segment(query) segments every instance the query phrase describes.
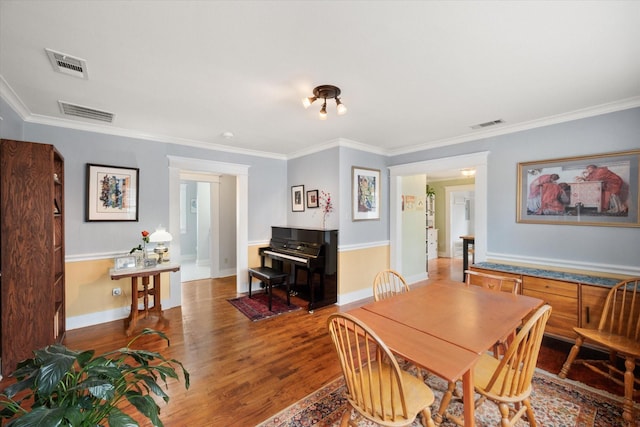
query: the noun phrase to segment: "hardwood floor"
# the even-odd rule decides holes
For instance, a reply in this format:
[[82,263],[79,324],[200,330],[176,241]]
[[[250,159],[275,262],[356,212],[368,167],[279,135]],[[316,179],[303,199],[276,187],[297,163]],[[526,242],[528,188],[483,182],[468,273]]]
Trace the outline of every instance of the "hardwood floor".
[[[142,339],[135,346],[161,352],[169,357],[179,359],[191,373],[191,389],[185,390],[182,383],[170,382],[169,388],[170,403],[160,402],[161,418],[166,426],[253,426],[338,377],[340,372],[336,357],[326,330],[326,319],[332,312],[345,311],[368,301],[343,307],[333,306],[320,309],[311,314],[304,310],[257,322],[251,322],[225,300],[237,296],[235,289],[235,277],[215,280],[200,280],[183,283],[182,307],[165,310],[165,317],[170,323],[164,330],[172,344],[167,348],[153,336]],[[125,336],[123,320],[66,332],[65,346],[80,350],[93,348],[99,353],[126,345],[129,339]],[[422,286],[433,280],[461,280],[462,260],[440,259],[430,261],[429,267],[430,279],[417,285]],[[556,373],[568,352],[552,343],[541,355],[541,363]],[[155,318],[140,320],[138,327],[155,327]]]

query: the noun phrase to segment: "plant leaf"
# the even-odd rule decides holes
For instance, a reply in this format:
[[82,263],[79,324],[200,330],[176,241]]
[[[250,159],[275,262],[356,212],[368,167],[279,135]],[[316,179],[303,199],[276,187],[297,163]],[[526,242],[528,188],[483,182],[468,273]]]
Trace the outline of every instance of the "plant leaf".
[[144,395],[144,396],[134,392],[128,392],[126,395],[128,401],[138,409],[138,411],[145,415],[151,421],[154,426],[159,427],[163,427],[163,425],[159,418],[160,409],[153,399],[148,395]]
[[110,427],[137,427],[140,425],[136,421],[129,416],[124,413],[117,408],[113,408],[111,412],[108,417],[108,422]]
[[57,427],[62,425],[65,409],[66,408],[54,408],[52,409],[40,406],[16,420],[10,425],[13,427]]
[[61,346],[49,346],[44,350],[49,350],[53,348],[54,352],[50,352],[42,353],[47,356],[43,360],[43,364],[38,372],[36,381],[38,389],[38,393],[45,395],[49,395],[62,379],[71,369],[76,359],[77,353],[68,351],[64,352],[56,351],[55,347],[63,347]]

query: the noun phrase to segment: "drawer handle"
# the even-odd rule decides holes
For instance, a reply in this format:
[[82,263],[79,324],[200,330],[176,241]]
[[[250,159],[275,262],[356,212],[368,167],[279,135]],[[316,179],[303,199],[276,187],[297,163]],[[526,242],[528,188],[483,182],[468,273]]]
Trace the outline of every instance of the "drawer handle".
[[590,308],[588,305],[586,308],[586,313],[587,323],[590,323]]

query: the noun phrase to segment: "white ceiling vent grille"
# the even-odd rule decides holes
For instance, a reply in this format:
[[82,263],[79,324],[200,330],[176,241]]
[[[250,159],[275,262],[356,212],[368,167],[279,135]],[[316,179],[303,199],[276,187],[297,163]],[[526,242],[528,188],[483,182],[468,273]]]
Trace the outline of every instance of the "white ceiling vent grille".
[[54,69],[54,71],[73,76],[85,79],[88,79],[87,65],[85,60],[49,49],[45,48],[47,54]]
[[505,122],[501,119],[496,119],[498,120],[494,120],[486,122],[471,126],[472,129],[480,129],[496,125],[504,123]]
[[115,116],[115,114],[83,106],[72,104],[62,101],[58,101],[63,114],[95,120],[112,123]]

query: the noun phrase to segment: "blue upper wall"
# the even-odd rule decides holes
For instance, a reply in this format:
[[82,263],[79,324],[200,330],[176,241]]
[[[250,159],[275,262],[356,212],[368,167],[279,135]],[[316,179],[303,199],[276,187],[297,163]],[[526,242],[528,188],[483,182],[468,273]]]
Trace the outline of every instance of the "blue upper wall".
[[[489,258],[513,258],[538,264],[546,260],[566,262],[579,268],[608,270],[619,265],[622,269],[634,269],[640,273],[640,228],[597,226],[542,224],[525,224],[516,222],[517,174],[518,163],[568,157],[634,150],[640,150],[640,107],[617,112],[460,144],[396,156],[390,159],[390,165],[397,165],[484,151],[488,151],[488,200],[487,249]],[[633,203],[638,204],[638,192],[633,195]]]
[[[169,179],[167,155],[249,165],[249,202],[248,237],[250,242],[269,240],[271,226],[285,224],[321,227],[320,213],[313,210],[297,213],[291,212],[290,189],[291,185],[305,185],[305,191],[316,189],[331,192],[336,205],[327,225],[340,228],[340,246],[364,245],[387,241],[389,237],[389,184],[387,167],[484,151],[488,151],[488,235],[487,248],[489,258],[512,258],[539,263],[549,260],[560,260],[588,269],[611,267],[639,271],[640,228],[516,223],[517,163],[640,149],[640,108],[636,108],[460,144],[389,157],[342,146],[287,161],[89,132],[23,122],[4,100],[0,99],[0,137],[54,144],[65,158],[67,252],[68,256],[128,250],[141,229],[169,223],[169,198],[165,189]],[[85,197],[85,170],[87,162],[140,168],[140,222],[92,223],[84,221]],[[353,165],[381,170],[381,219],[377,221],[351,221],[351,169]]]

